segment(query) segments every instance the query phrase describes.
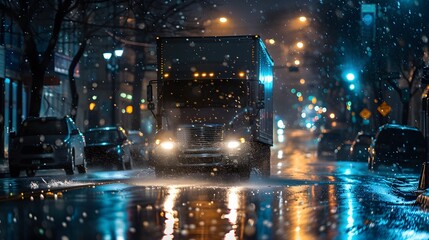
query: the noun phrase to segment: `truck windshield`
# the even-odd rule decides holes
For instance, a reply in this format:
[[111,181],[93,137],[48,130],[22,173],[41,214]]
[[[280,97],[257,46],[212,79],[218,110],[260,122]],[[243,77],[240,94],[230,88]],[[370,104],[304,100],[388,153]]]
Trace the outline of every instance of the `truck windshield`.
[[202,80],[170,80],[163,82],[162,94],[161,99],[162,99],[164,108],[176,108],[199,107],[222,107],[239,108],[243,107],[246,101],[247,91],[248,93],[246,82],[245,80],[231,79],[206,79]]

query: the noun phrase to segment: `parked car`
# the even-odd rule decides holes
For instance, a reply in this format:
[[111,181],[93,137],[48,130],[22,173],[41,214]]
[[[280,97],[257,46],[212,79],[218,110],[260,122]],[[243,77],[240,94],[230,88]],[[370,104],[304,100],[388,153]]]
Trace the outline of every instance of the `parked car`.
[[373,135],[368,133],[363,132],[359,132],[353,141],[351,146],[350,149],[350,160],[355,161],[368,161],[369,153],[369,148],[372,141]]
[[108,166],[117,168],[118,170],[133,169],[133,160],[131,156],[131,141],[127,137],[125,130],[121,127],[103,127],[101,128],[92,128],[85,132],[86,145],[85,150],[86,158],[87,156],[88,165],[93,166],[101,166],[105,167]]
[[136,164],[137,162],[141,164],[147,163],[148,159],[147,154],[147,143],[146,139],[141,131],[135,130],[128,130],[127,134],[128,138],[131,142],[131,155]]
[[352,143],[352,141],[348,140],[346,140],[337,147],[334,152],[335,152],[335,157],[337,161],[346,161],[350,159],[350,150]]
[[86,165],[86,161],[84,152],[85,140],[83,135],[70,117],[56,118],[58,117],[30,117],[23,121],[18,129],[18,133],[11,133],[11,142],[9,150],[9,170],[12,177],[18,177],[21,170],[26,170],[27,176],[34,176],[37,169],[64,169],[67,175],[73,174],[76,167],[79,173],[87,172]]
[[405,168],[410,170],[419,171],[423,162],[425,161],[426,153],[425,138],[418,128],[395,124],[387,124],[380,127],[371,144],[369,149],[368,168],[374,170],[378,169],[382,165],[390,167],[393,166],[396,168],[403,169]]
[[321,134],[320,135],[318,139],[317,152],[318,159],[319,158],[330,158],[334,159],[335,157],[335,151],[339,145],[347,139],[347,135],[344,131],[338,130],[329,130],[331,131],[326,131]]

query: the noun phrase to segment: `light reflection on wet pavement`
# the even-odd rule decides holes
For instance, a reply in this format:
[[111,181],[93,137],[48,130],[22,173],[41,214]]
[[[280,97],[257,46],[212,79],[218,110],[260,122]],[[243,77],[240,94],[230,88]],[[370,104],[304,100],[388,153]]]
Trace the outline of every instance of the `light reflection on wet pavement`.
[[[366,163],[322,161],[317,160],[313,154],[314,142],[306,135],[301,135],[301,142],[273,149],[270,179],[260,176],[256,170],[252,172],[250,179],[242,180],[233,176],[198,174],[157,178],[151,168],[123,172],[101,171],[91,171],[85,175],[65,176],[42,174],[33,178],[4,179],[0,202],[2,210],[0,214],[0,239],[303,239],[429,239],[428,214],[415,205],[412,191],[417,175],[398,175],[367,172]],[[27,230],[22,232],[24,225]]]

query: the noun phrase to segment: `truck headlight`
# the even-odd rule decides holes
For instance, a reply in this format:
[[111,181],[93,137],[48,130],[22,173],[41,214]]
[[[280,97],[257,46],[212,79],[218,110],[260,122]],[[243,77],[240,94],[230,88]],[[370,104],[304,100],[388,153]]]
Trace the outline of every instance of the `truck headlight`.
[[174,148],[175,146],[175,142],[170,139],[166,140],[156,139],[155,144],[159,146],[163,149],[166,150],[170,150]]
[[174,142],[170,141],[164,141],[166,142],[161,142],[160,145],[163,149],[168,150],[170,150],[174,148]]
[[227,143],[227,147],[230,149],[235,149],[239,147],[240,146],[240,142],[238,141],[230,141],[228,142]]
[[236,149],[240,147],[241,145],[241,144],[245,143],[245,139],[243,138],[238,139],[240,140],[231,140],[226,142],[226,144],[227,148],[232,149]]

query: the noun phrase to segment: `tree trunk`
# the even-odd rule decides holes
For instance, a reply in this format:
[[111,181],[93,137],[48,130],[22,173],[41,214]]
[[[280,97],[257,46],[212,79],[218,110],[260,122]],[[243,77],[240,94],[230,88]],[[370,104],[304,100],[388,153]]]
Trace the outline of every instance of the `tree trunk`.
[[29,116],[34,117],[39,117],[40,115],[42,99],[44,82],[45,71],[40,69],[36,70],[38,71],[33,71],[32,79],[31,84],[30,103],[31,103],[29,107]]
[[71,117],[75,122],[77,114],[79,99],[79,95],[77,89],[76,83],[76,79],[74,76],[75,69],[81,57],[82,57],[86,47],[87,43],[86,41],[82,41],[77,52],[73,58],[69,67],[68,72],[69,81],[72,100],[70,112]]

